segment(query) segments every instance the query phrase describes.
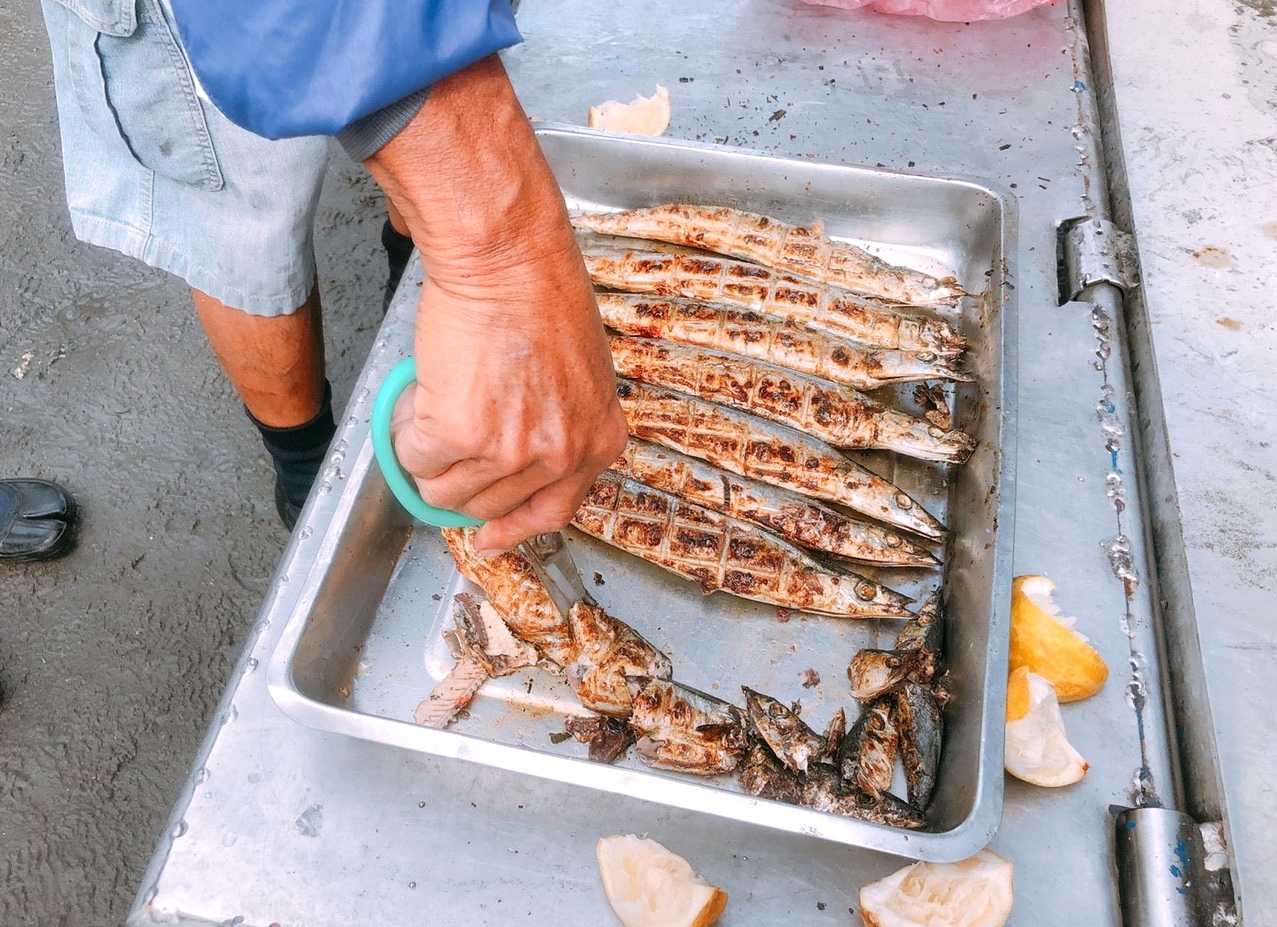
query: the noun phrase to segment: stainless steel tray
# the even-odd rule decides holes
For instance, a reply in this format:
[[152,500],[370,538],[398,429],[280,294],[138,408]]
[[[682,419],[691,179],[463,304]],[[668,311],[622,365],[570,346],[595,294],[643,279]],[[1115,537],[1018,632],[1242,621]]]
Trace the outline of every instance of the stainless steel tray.
[[[440,632],[451,625],[451,596],[466,588],[436,530],[408,523],[372,463],[367,417],[372,392],[409,346],[410,325],[387,325],[364,370],[318,491],[342,493],[329,533],[268,666],[268,688],[283,711],[301,724],[415,751],[448,756],[918,859],[955,860],[983,848],[998,826],[1002,803],[1002,761],[1014,482],[1014,292],[1006,260],[1014,254],[1015,208],[1011,196],[981,183],[779,158],[732,148],[609,135],[564,127],[542,127],[537,133],[571,208],[628,207],[683,200],[732,205],[798,222],[822,221],[828,234],[860,243],[891,259],[936,273],[954,273],[972,296],[949,315],[970,340],[969,366],[976,380],[950,391],[956,424],[979,439],[977,453],[959,469],[899,460],[887,455],[858,455],[861,462],[894,480],[950,526],[942,584],[949,618],[945,653],[956,693],[945,709],[947,732],[928,831],[908,832],[747,796],[729,776],[709,780],[652,770],[633,756],[610,766],[589,762],[577,742],[551,743],[567,715],[585,713],[564,680],[537,669],[487,683],[464,717],[442,732],[412,724],[413,709],[452,665]],[[573,552],[598,601],[672,657],[677,680],[739,704],[742,684],[803,705],[804,718],[819,730],[839,705],[856,717],[844,670],[850,657],[863,646],[889,646],[900,622],[841,620],[800,615],[718,594],[702,596],[697,586],[573,532]],[[897,572],[876,574],[899,590],[921,597],[936,588],[937,575]],[[819,685],[803,688],[804,670],[819,673]]]

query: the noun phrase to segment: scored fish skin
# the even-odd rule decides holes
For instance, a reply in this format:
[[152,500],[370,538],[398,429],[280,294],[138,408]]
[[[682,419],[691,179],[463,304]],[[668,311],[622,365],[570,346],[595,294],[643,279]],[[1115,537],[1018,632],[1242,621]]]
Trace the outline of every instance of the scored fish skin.
[[902,567],[935,567],[940,561],[926,549],[894,530],[849,516],[798,493],[728,472],[702,460],[631,438],[613,469],[647,485],[730,516],[759,525],[795,544],[861,563]]
[[605,325],[623,334],[683,343],[743,356],[867,391],[895,383],[943,380],[967,382],[971,379],[954,358],[928,351],[906,351],[868,346],[799,325],[791,320],[674,297],[654,299],[640,294],[601,292],[596,298]]
[[722,588],[738,596],[792,609],[846,618],[908,617],[907,604],[912,600],[866,578],[825,568],[794,546],[749,523],[738,521],[608,470],[593,484],[572,523],[587,533],[700,584],[706,593]]
[[932,352],[952,356],[962,354],[967,342],[947,321],[907,312],[821,284],[790,277],[756,265],[709,256],[628,250],[587,245],[582,251],[588,271],[597,286],[631,292],[688,298],[756,311],[783,318],[863,344],[899,350]]
[[826,501],[838,503],[884,523],[936,541],[944,537],[945,527],[898,487],[858,465],[827,444],[794,429],[698,399],[622,378],[616,389],[632,435],[709,462],[731,472]]
[[733,772],[746,748],[744,718],[739,709],[729,703],[671,680],[663,680],[640,676],[627,678],[632,707],[629,724],[638,736],[637,747],[640,757],[654,767],[706,775]]
[[947,431],[927,421],[890,408],[853,389],[765,363],[712,350],[623,335],[611,335],[609,341],[616,372],[620,376],[723,404],[788,426],[840,448],[884,449],[925,460],[962,463],[971,455],[976,442],[961,431]]
[[566,618],[560,614],[537,576],[521,554],[511,551],[492,557],[479,557],[472,546],[474,528],[442,528],[441,532],[462,574],[483,589],[488,600],[499,613],[515,636],[534,646],[543,658],[559,666],[564,666],[573,658],[574,646]]
[[927,808],[936,783],[943,738],[943,714],[938,702],[928,686],[918,682],[908,681],[892,695],[892,719],[899,734],[900,754],[905,773],[910,803],[921,809]]
[[826,237],[815,228],[791,225],[767,216],[726,207],[714,207],[685,204],[670,204],[610,213],[583,213],[571,219],[576,228],[607,234],[681,244],[752,261],[777,269],[844,287],[882,299],[908,305],[950,305],[964,293],[952,276],[940,280],[919,271],[891,264],[860,247]]
[[825,755],[827,748],[826,740],[814,731],[792,710],[774,698],[742,685],[746,701],[746,716],[753,729],[787,768],[796,773],[805,773],[810,763]]
[[665,679],[672,679],[673,667],[669,658],[626,624],[595,605],[577,601],[572,606],[568,618],[576,649],[575,656],[566,669],[583,706],[611,717],[627,717],[630,713],[630,696],[625,676],[646,676]]

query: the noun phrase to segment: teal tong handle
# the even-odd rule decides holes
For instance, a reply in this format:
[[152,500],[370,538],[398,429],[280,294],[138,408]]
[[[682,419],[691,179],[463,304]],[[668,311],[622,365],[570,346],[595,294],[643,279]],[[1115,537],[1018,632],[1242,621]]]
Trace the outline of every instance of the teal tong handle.
[[371,421],[371,433],[375,457],[389,487],[396,498],[413,517],[425,523],[440,527],[465,527],[482,525],[482,521],[463,514],[432,506],[423,499],[411,478],[406,474],[395,455],[391,435],[391,419],[396,401],[406,388],[416,380],[415,359],[406,358],[394,367],[381,386],[374,403]]

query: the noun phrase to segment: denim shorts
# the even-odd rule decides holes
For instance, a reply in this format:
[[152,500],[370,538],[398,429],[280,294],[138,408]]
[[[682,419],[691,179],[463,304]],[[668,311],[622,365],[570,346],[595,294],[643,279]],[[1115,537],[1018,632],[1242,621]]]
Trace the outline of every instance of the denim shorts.
[[174,274],[225,304],[259,316],[289,314],[303,303],[316,281],[312,228],[332,140],[318,137],[270,141],[227,121],[202,93],[192,73],[170,17],[160,0],[41,0],[52,51],[68,205],[75,234],[81,240],[119,251]]

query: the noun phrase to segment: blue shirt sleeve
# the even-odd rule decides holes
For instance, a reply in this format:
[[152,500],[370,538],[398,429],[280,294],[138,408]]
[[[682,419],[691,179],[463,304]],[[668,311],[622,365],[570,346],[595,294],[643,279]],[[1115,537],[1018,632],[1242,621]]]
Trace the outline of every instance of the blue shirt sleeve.
[[351,124],[421,90],[492,53],[521,41],[508,0],[200,0],[169,0],[192,67],[212,102],[234,123],[269,139],[319,134],[335,135]]

